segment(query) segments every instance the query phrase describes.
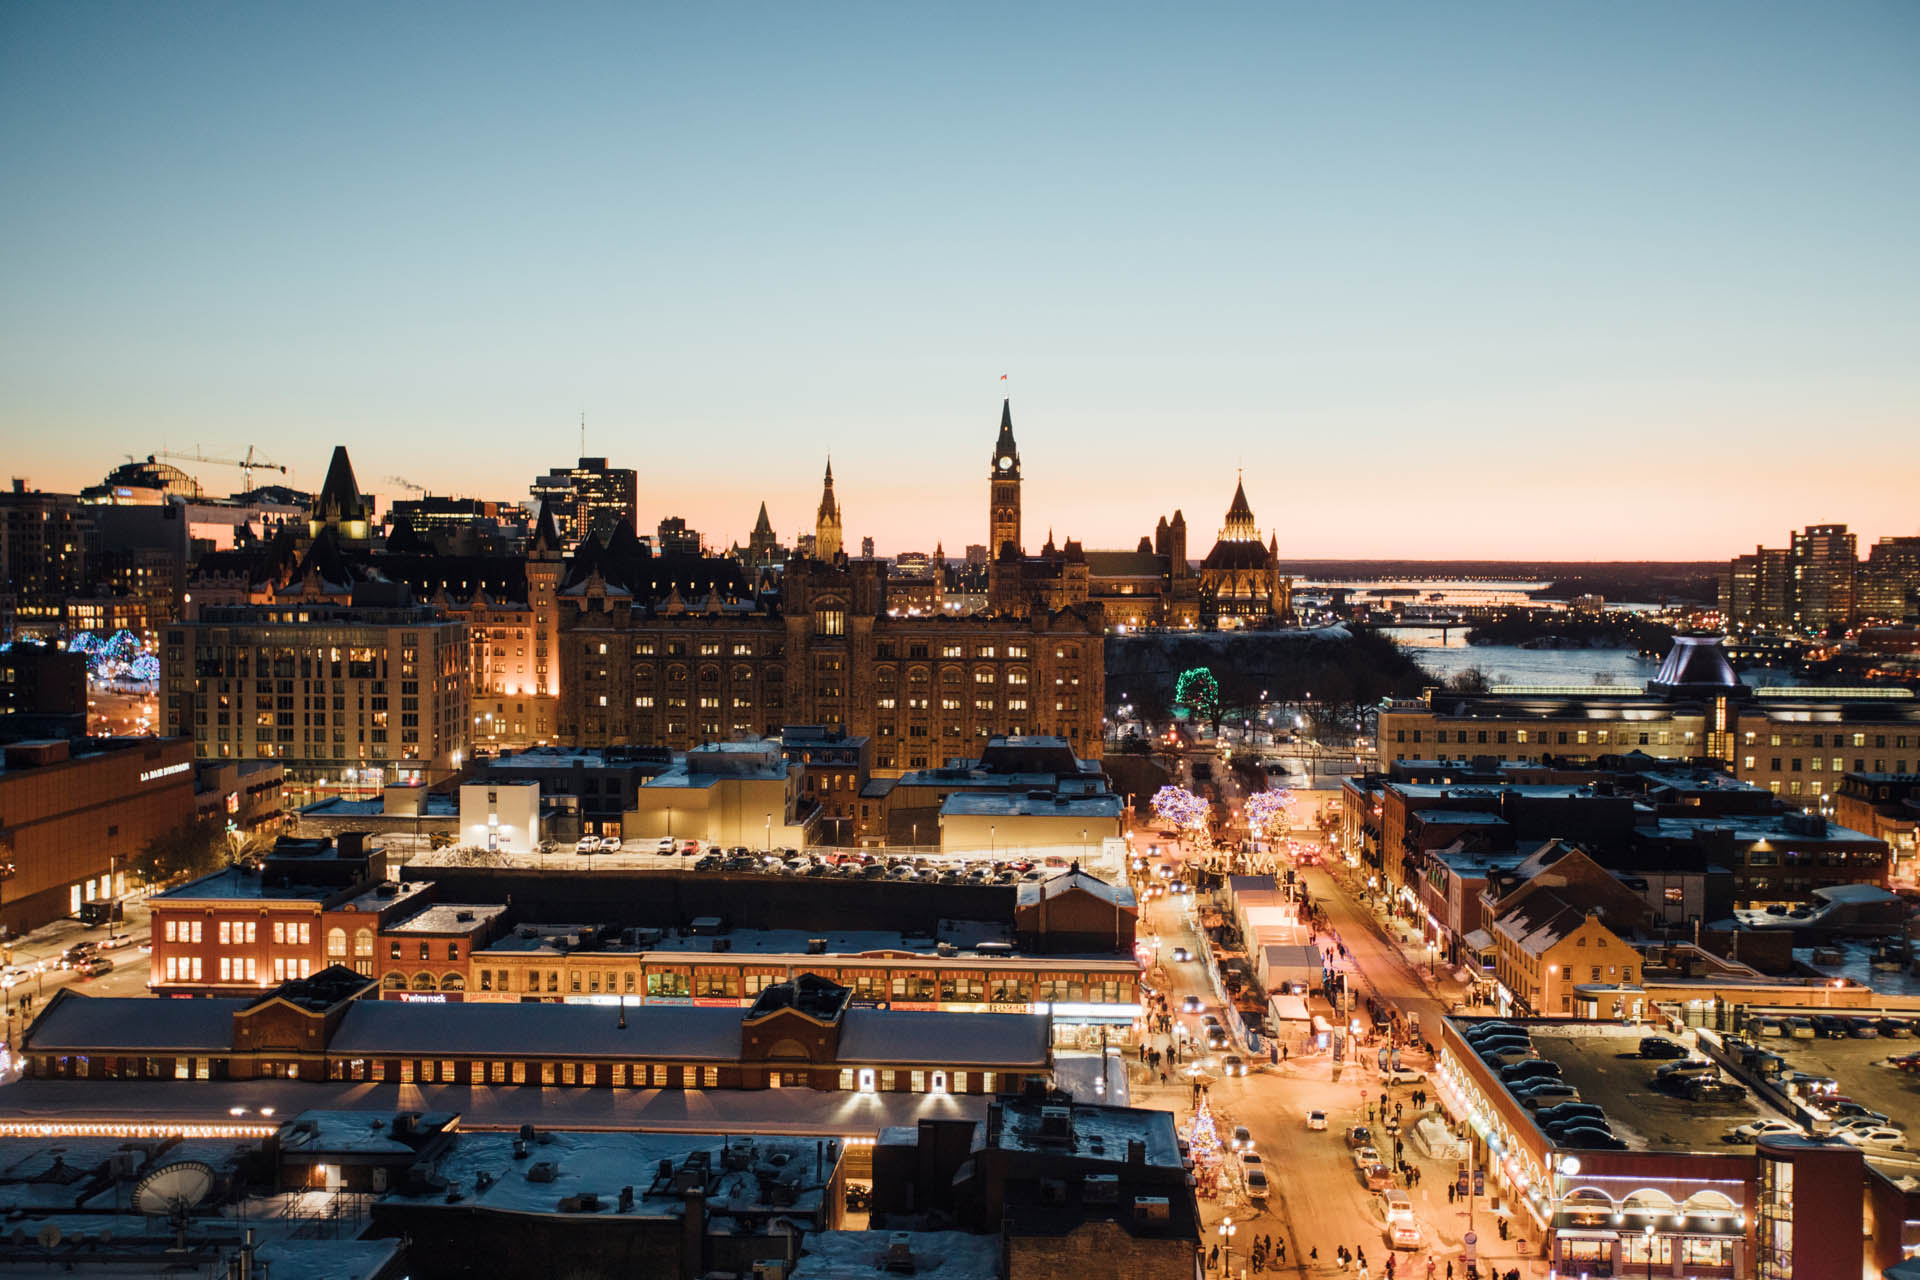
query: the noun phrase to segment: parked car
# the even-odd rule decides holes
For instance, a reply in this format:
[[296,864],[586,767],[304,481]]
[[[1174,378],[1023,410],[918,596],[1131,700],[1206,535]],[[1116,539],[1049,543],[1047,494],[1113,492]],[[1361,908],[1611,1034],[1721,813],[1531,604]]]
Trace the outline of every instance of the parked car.
[[1568,1131],[1559,1138],[1560,1145],[1578,1149],[1599,1150],[1628,1150],[1627,1144],[1619,1139],[1609,1131],[1594,1129],[1580,1129],[1576,1128]]
[[622,849],[623,841],[621,837],[608,835],[600,838],[599,847],[602,852],[618,852]]
[[1323,1131],[1327,1129],[1328,1123],[1326,1112],[1319,1110],[1308,1111],[1306,1122],[1306,1126],[1309,1131]]
[[1535,1120],[1546,1125],[1581,1118],[1604,1122],[1604,1113],[1601,1107],[1594,1104],[1580,1102],[1569,1102],[1549,1107],[1544,1107],[1536,1111]]
[[1788,1017],[1784,1020],[1788,1036],[1797,1039],[1811,1039],[1816,1037],[1816,1030],[1811,1020],[1804,1016],[1795,1015]]
[[1848,1020],[1835,1015],[1820,1014],[1812,1016],[1811,1021],[1816,1032],[1819,1036],[1827,1038],[1847,1038],[1851,1032]]
[[662,855],[672,855],[676,849],[674,838],[669,837],[662,837],[657,840],[655,847],[655,853]]
[[1850,1145],[1883,1149],[1899,1148],[1904,1144],[1905,1136],[1899,1129],[1883,1125],[1852,1127],[1833,1130],[1834,1135]]
[[1579,1100],[1580,1094],[1575,1087],[1554,1081],[1542,1083],[1518,1092],[1518,1096],[1523,1106],[1534,1108]]
[[1883,1037],[1894,1038],[1911,1038],[1914,1033],[1912,1024],[1905,1020],[1892,1017],[1884,1017],[1877,1020],[1880,1033]]
[[1851,1100],[1833,1103],[1823,1108],[1837,1120],[1865,1120],[1880,1124],[1893,1124],[1888,1116]]
[[1558,1064],[1544,1059],[1530,1059],[1500,1068],[1499,1073],[1503,1081],[1509,1084],[1515,1084],[1531,1079],[1545,1077],[1560,1078],[1562,1071]]
[[1678,1042],[1659,1036],[1649,1036],[1641,1039],[1639,1043],[1639,1053],[1642,1058],[1653,1059],[1684,1059],[1688,1054],[1687,1048]]
[[1242,1124],[1234,1127],[1231,1142],[1231,1149],[1237,1152],[1245,1152],[1254,1150],[1254,1141],[1248,1128]]
[[1264,1201],[1268,1195],[1268,1181],[1262,1168],[1252,1168],[1247,1171],[1246,1178],[1246,1190],[1249,1198],[1257,1202]]
[[600,846],[599,838],[594,836],[583,836],[576,842],[576,853],[589,854],[599,851]]
[[692,856],[697,855],[700,851],[700,841],[696,840],[687,840],[682,844],[681,851],[682,856]]
[[1771,1017],[1760,1017],[1752,1020],[1750,1027],[1757,1036],[1773,1038],[1784,1037],[1786,1029],[1783,1019]]
[[1852,1038],[1878,1038],[1880,1033],[1877,1020],[1873,1018],[1862,1016],[1853,1016],[1843,1020],[1848,1024],[1849,1033]]
[[1723,1136],[1723,1141],[1734,1143],[1748,1143],[1762,1137],[1803,1135],[1805,1131],[1799,1124],[1783,1119],[1761,1119],[1738,1126]]
[[1393,1187],[1394,1177],[1392,1170],[1382,1163],[1373,1163],[1362,1172],[1365,1184],[1370,1191],[1380,1191]]
[[1348,1129],[1345,1135],[1346,1143],[1351,1150],[1370,1145],[1374,1139],[1368,1126],[1357,1125]]
[[1696,1102],[1743,1102],[1747,1094],[1740,1085],[1731,1082],[1697,1078],[1686,1083],[1682,1091],[1684,1097]]
[[1355,1167],[1363,1169],[1379,1161],[1378,1151],[1370,1144],[1355,1148],[1350,1154]]
[[1414,1084],[1423,1082],[1426,1078],[1425,1073],[1415,1069],[1403,1068],[1391,1068],[1381,1071],[1380,1076],[1383,1085]]

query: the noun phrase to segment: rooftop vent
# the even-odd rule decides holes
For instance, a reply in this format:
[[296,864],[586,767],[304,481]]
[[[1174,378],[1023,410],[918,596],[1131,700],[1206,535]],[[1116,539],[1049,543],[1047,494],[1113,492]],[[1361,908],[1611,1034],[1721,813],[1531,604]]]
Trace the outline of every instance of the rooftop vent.
[[1043,1106],[1040,1110],[1040,1136],[1042,1141],[1054,1143],[1070,1143],[1072,1139],[1072,1117],[1071,1108],[1064,1106]]

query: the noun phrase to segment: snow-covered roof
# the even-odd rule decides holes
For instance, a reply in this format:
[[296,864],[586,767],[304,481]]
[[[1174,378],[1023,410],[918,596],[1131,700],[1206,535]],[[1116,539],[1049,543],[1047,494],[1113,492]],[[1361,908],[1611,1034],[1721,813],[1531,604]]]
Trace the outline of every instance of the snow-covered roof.
[[842,1062],[913,1063],[1001,1069],[1025,1067],[1040,1069],[1050,1062],[1050,1019],[1045,1015],[876,1010],[849,1008],[843,1019],[838,1056]]
[[482,931],[508,909],[504,904],[443,903],[431,905],[413,915],[385,926],[383,932],[391,934],[426,934],[447,935],[470,934]]
[[941,803],[942,816],[963,816],[1009,818],[1016,817],[1074,819],[1116,819],[1121,815],[1124,801],[1120,797],[1109,794],[1076,795],[1050,791],[1045,794],[999,791],[960,791],[950,795]]
[[[824,1231],[806,1236],[800,1259],[789,1275],[792,1280],[870,1280],[885,1273],[880,1264],[895,1233],[884,1230],[850,1231]],[[999,1275],[1000,1242],[998,1235],[976,1235],[955,1231],[933,1232],[905,1232],[915,1275],[940,1280],[992,1280]]]
[[1110,883],[1081,870],[1071,869],[1066,872],[1037,881],[1022,881],[1017,888],[1017,906],[1021,908],[1033,906],[1043,900],[1050,900],[1071,892],[1083,892],[1101,901],[1127,907],[1135,907],[1134,895],[1130,887]]
[[535,1051],[555,1057],[663,1056],[686,1061],[737,1062],[740,1054],[740,1009],[656,1006],[627,1008],[624,1029],[614,1009],[597,1006],[516,1003],[436,1004],[360,1000],[351,1005],[328,1046],[335,1055],[392,1056],[484,1055]]
[[64,989],[39,1017],[25,1039],[26,1049],[39,1052],[120,1050],[130,1053],[158,1052],[227,1053],[233,1049],[233,1016],[253,1003],[252,999],[219,997],[181,1001],[134,997],[89,997]]

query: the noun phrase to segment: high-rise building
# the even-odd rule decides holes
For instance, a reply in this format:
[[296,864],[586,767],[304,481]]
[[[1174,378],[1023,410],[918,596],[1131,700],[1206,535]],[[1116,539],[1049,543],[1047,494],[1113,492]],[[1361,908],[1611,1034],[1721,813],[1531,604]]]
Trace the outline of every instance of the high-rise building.
[[1857,596],[1860,569],[1857,558],[1857,538],[1843,525],[1814,525],[1792,535],[1788,548],[1757,547],[1755,553],[1734,558],[1719,576],[1718,603],[1728,627],[1791,631],[1814,635],[1836,626],[1845,626],[1863,611]]
[[689,528],[684,518],[677,516],[662,518],[657,527],[657,547],[662,554],[690,555],[699,556],[702,550],[702,538],[697,530]]
[[300,603],[208,609],[194,622],[170,624],[164,632],[161,667],[164,732],[193,739],[196,759],[276,759],[294,776],[444,775],[460,767],[468,741],[469,626],[426,606],[368,608]]
[[1888,621],[1897,621],[1920,616],[1920,537],[1898,536],[1883,538],[1873,545],[1859,575],[1856,607],[1860,617]]
[[606,457],[582,457],[574,468],[553,470],[533,482],[529,489],[534,498],[551,504],[557,533],[568,548],[590,534],[605,538],[621,520],[637,526],[637,477],[633,469],[609,468]]
[[871,559],[875,557],[875,542],[872,536],[864,536],[861,541],[861,552],[862,558]]
[[21,634],[52,635],[63,629],[63,606],[68,597],[83,594],[97,569],[102,543],[90,508],[81,504],[75,496],[28,490],[24,480],[15,478],[11,492],[0,493],[0,593],[12,596],[12,628]]

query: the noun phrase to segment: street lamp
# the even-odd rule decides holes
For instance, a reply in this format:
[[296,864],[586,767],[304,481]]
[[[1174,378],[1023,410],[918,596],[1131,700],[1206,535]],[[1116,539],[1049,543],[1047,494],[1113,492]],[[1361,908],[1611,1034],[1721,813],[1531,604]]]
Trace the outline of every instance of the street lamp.
[[763,852],[770,852],[770,836],[771,816],[770,812],[766,814],[765,827],[765,831],[763,839]]
[[1237,1226],[1229,1216],[1222,1220],[1215,1230],[1222,1240],[1222,1265],[1221,1274],[1225,1276],[1231,1273],[1230,1257],[1231,1253],[1231,1241],[1237,1230]]
[[1655,1228],[1653,1222],[1648,1222],[1644,1228],[1644,1237],[1648,1280],[1652,1280],[1654,1253],[1653,1244],[1655,1236]]

